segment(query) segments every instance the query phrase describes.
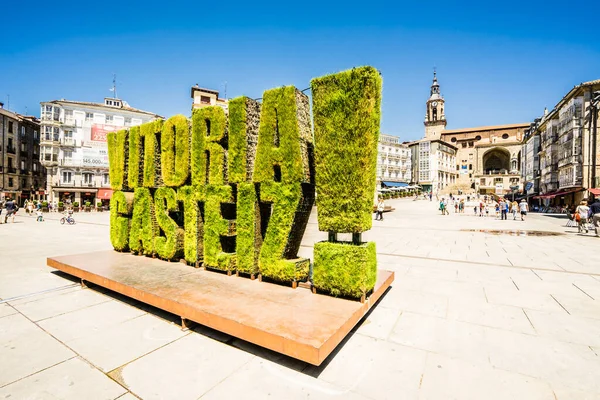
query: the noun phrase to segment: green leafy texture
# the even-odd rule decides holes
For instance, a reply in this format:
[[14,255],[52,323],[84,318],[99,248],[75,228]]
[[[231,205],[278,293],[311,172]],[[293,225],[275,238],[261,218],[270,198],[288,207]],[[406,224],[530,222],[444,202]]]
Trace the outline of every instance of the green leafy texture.
[[[226,142],[227,119],[224,110],[219,105],[193,110],[192,124],[191,163],[192,185],[197,188],[208,183],[217,185],[221,185],[227,182],[226,178],[227,174],[225,159],[225,150],[223,146]],[[207,164],[209,164],[209,171],[207,171]]]
[[376,248],[374,241],[356,245],[351,243],[331,242],[317,242],[314,247],[313,285],[319,290],[335,296],[341,296],[355,298],[360,298],[372,290],[375,286],[377,275]]
[[161,141],[161,148],[162,176],[165,185],[173,187],[184,185],[189,175],[190,159],[189,161],[190,143],[189,139],[190,135],[190,127],[187,118],[182,115],[177,115],[168,119],[164,124],[162,128]]
[[161,132],[163,124],[163,120],[156,120],[141,125],[139,133],[140,138],[143,138],[143,152],[144,156],[143,163],[143,186],[145,187],[152,188],[162,186],[162,181],[157,179],[157,175],[156,166],[161,166],[161,154],[158,154],[156,150],[157,146],[157,140],[156,135]]
[[142,169],[141,164],[144,151],[141,138],[139,126],[130,127],[129,136],[128,173],[128,187],[131,189],[135,189],[142,186],[140,180],[140,172]]
[[155,220],[154,207],[151,194],[148,188],[136,188],[134,194],[133,215],[131,225],[129,240],[129,245],[132,252],[142,253],[147,255],[151,255],[155,253],[154,240],[158,233],[158,227]]
[[126,153],[126,142],[128,139],[128,130],[121,130],[117,132],[109,132],[107,135],[107,142],[109,161],[109,172],[111,188],[116,191],[123,189],[123,185],[125,181],[125,162],[127,154]]
[[227,220],[222,218],[221,211],[221,203],[234,203],[232,187],[228,185],[206,185],[205,217],[204,234],[204,267],[226,271],[234,271],[236,267],[236,254],[223,252],[221,241],[221,236],[235,236],[235,220]]
[[299,229],[293,224],[296,211],[302,199],[302,190],[301,183],[287,184],[272,182],[262,182],[260,189],[260,202],[272,202],[272,211],[259,256],[259,268],[261,275],[274,280],[282,282],[298,281],[305,280],[308,276],[308,270],[304,263],[299,263],[297,259],[285,259],[285,252],[292,229]]
[[295,184],[301,182],[310,182],[310,169],[308,163],[307,146],[312,140],[310,134],[310,121],[307,97],[292,86],[266,90],[263,95],[263,101],[260,122],[258,144],[253,179],[255,183],[273,181],[275,165],[281,168],[281,182],[285,184]]
[[229,113],[228,152],[228,175],[229,183],[251,182],[256,152],[256,148],[258,137],[258,124],[260,117],[260,103],[247,97],[239,97],[229,101],[228,105]]
[[125,193],[121,191],[115,191],[112,196],[110,202],[110,240],[114,249],[118,251],[127,251],[129,248],[129,235],[131,219],[131,215],[133,207],[133,193]]
[[318,222],[320,231],[347,233],[359,233],[370,229],[372,225],[371,210],[376,183],[377,148],[379,133],[382,80],[378,71],[371,67],[361,67],[335,74],[313,79],[311,83],[313,107],[315,146],[315,158]]
[[202,192],[194,190],[192,186],[183,186],[178,189],[177,195],[179,201],[183,202],[184,214],[184,256],[186,261],[190,264],[195,264],[203,259],[204,224],[202,218],[198,202],[204,199]]
[[184,229],[180,228],[174,220],[169,216],[169,212],[174,212],[179,211],[179,207],[177,199],[177,195],[174,189],[169,187],[162,187],[157,189],[154,195],[154,204],[157,222],[160,229],[164,232],[165,236],[157,235],[154,244],[158,256],[164,259],[169,260],[181,258],[184,248]]
[[262,238],[260,230],[260,213],[257,198],[255,185],[252,183],[245,182],[238,184],[237,213],[236,217],[237,229],[236,245],[237,263],[237,271],[252,275],[258,273],[258,257],[262,243]]

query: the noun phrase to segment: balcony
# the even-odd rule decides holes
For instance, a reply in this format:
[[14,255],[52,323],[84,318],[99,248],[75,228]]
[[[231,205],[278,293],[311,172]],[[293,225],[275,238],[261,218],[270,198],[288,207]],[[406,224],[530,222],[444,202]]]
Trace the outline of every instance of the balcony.
[[560,168],[569,165],[574,164],[578,164],[582,161],[580,161],[580,156],[578,155],[570,155],[559,160],[558,163],[558,167]]
[[498,170],[487,170],[485,171],[481,174],[476,174],[476,176],[480,176],[499,175],[520,175],[519,171],[513,170],[515,171],[510,171],[505,169],[502,169]]
[[28,157],[29,155],[30,154],[26,151],[21,150],[19,153],[21,157]]
[[55,184],[56,187],[75,187],[76,185],[74,180],[70,181],[60,181]]
[[60,160],[60,165],[63,166],[80,166],[80,163],[77,162],[70,158],[65,158]]
[[76,143],[74,139],[69,139],[65,138],[60,140],[60,145],[63,147],[73,147],[77,144]]
[[6,150],[8,154],[9,153],[12,154],[16,154],[16,150],[14,146],[7,146]]
[[59,142],[59,138],[58,136],[46,135],[42,135],[41,138],[41,144],[58,144]]
[[63,124],[66,126],[76,126],[76,120],[73,118],[65,118]]
[[16,174],[16,168],[9,166],[7,169],[8,173],[15,174]]
[[28,174],[28,170],[26,169],[20,169],[20,174],[22,175],[26,175]]

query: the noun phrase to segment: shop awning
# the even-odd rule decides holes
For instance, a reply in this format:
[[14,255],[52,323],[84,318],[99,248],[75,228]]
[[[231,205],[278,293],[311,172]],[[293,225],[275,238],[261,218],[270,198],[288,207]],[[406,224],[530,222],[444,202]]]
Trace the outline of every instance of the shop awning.
[[600,196],[600,188],[588,188],[589,192],[596,196]]
[[554,193],[546,195],[543,197],[541,198],[546,198],[550,199],[554,198],[558,196],[562,196],[573,193],[578,192],[583,190],[583,188],[572,188],[574,189],[570,189],[558,191]]
[[111,198],[113,193],[113,190],[111,189],[98,189],[97,195],[97,199],[102,200],[107,200]]
[[398,182],[385,181],[381,182],[386,186],[391,187],[403,187],[408,186],[408,184],[403,182]]

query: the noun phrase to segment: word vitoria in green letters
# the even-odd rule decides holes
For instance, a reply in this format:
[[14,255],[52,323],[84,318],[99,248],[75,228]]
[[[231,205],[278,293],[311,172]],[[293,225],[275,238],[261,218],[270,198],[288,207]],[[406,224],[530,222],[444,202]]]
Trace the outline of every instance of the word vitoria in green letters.
[[315,79],[312,84],[316,143],[313,143],[309,98],[293,86],[266,90],[260,102],[243,96],[229,101],[227,110],[216,105],[194,110],[191,120],[181,115],[108,134],[111,185],[115,191],[111,200],[111,242],[115,250],[154,256],[167,260],[183,259],[191,265],[254,277],[258,274],[265,280],[293,284],[311,279],[321,292],[358,298],[373,289],[376,264],[374,243],[344,243],[331,241],[316,245],[315,276],[310,276],[310,260],[297,255],[315,198],[315,185],[318,193],[319,229],[330,232],[361,232],[370,229],[372,200],[375,187],[376,149],[379,127],[381,80],[378,72],[369,66]]

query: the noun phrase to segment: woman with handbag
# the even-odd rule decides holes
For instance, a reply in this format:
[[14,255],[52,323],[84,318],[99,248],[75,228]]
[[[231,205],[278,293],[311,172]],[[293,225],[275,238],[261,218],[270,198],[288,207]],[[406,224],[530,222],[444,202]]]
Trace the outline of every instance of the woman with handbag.
[[589,213],[589,208],[586,201],[581,201],[580,205],[576,209],[575,218],[578,224],[578,232],[581,233],[585,230],[585,233],[589,233],[587,224]]

